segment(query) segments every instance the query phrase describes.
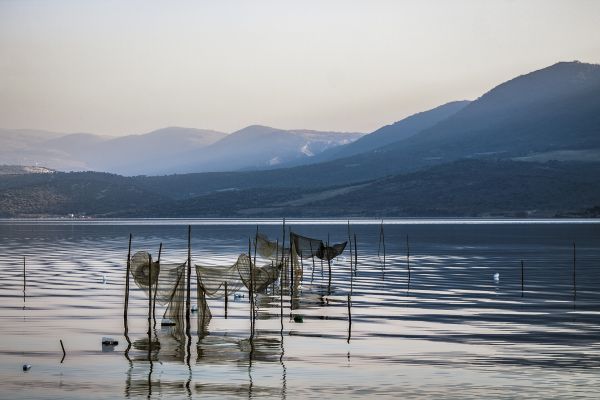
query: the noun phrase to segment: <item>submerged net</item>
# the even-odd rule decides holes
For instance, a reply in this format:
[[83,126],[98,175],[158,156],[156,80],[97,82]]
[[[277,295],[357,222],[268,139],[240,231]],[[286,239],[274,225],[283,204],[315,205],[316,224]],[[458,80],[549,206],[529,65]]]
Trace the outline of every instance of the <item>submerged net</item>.
[[152,262],[150,267],[150,254],[143,251],[135,253],[131,259],[131,274],[137,286],[141,288],[149,296],[149,285],[152,284],[152,296],[159,305],[167,305],[163,318],[167,318],[174,322],[178,327],[182,326],[185,305],[184,301],[185,295],[185,271],[186,263],[166,263]]

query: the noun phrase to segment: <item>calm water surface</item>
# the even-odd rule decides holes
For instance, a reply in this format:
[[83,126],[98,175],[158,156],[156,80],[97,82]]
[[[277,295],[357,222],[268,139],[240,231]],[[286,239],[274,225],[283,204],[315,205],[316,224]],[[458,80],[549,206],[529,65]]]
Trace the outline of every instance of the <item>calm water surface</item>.
[[[159,324],[153,332],[154,349],[148,358],[147,301],[144,292],[133,286],[130,302],[129,335],[132,346],[127,358],[123,324],[124,278],[129,233],[133,234],[133,251],[146,250],[156,255],[160,241],[164,246],[162,258],[165,262],[184,262],[187,257],[187,224],[192,223],[192,259],[196,264],[231,265],[244,250],[258,223],[260,231],[281,240],[281,222],[268,220],[216,220],[0,221],[0,398],[192,398],[334,398],[366,397],[415,398],[597,398],[600,381],[600,223],[596,221],[533,221],[401,220],[385,222],[385,266],[378,254],[380,232],[379,221],[350,221],[358,242],[358,268],[352,280],[352,325],[349,333],[347,297],[351,289],[348,250],[334,262],[331,288],[327,286],[327,267],[305,261],[303,283],[290,302],[289,291],[284,291],[283,330],[280,321],[279,288],[270,289],[257,298],[258,316],[253,346],[249,342],[248,296],[229,299],[228,319],[224,318],[224,300],[208,300],[213,317],[204,336],[194,329],[183,340]],[[346,221],[288,221],[296,233],[336,242],[348,240]],[[114,336],[120,343],[114,349],[101,346],[102,336]],[[23,298],[23,256],[26,256],[27,288]],[[524,263],[524,293],[521,292],[521,259]],[[407,234],[410,253],[410,285],[407,264]],[[68,353],[62,363],[61,338]],[[576,295],[573,289],[574,242]],[[32,364],[31,371],[22,372],[22,364]]]

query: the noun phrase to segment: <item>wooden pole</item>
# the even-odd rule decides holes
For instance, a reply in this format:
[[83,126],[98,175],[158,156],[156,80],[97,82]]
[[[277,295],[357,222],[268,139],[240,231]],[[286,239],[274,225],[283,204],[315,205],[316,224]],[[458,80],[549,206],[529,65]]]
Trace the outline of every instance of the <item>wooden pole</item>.
[[[281,332],[283,332],[283,286],[284,288],[282,277],[283,279],[283,263],[282,265],[282,269],[280,275],[280,291],[279,289],[280,295],[280,318]],[[278,240],[277,238],[276,242],[277,252],[278,250]],[[282,249],[282,260],[283,258],[283,247]]]
[[[152,325],[152,284],[153,286],[152,278],[153,274],[152,273],[152,257],[149,253],[148,258],[148,268],[149,266],[148,275],[148,288],[149,292],[148,307],[148,334],[150,340],[150,338]],[[149,341],[149,346],[151,346],[151,341]]]
[[187,277],[186,288],[187,292],[186,305],[186,330],[189,335],[190,328],[190,322],[191,300],[191,225],[188,225],[188,244]]
[[521,261],[521,292],[521,297],[524,297],[524,263],[522,259]]
[[227,319],[228,311],[228,284],[226,280],[224,284],[225,294],[225,319]]
[[291,226],[289,229],[290,238],[289,241],[289,245],[288,260],[290,267],[290,289],[289,293],[290,301],[290,320],[292,317],[292,312],[294,304],[293,302],[294,290],[294,282],[293,267],[294,269],[293,262],[294,264],[293,256],[292,252],[294,247],[294,244],[292,240],[292,236]]
[[[281,253],[282,271],[281,270],[282,276],[287,270],[285,266],[285,217],[283,218],[282,231],[282,255]],[[281,287],[281,291],[283,287],[283,285],[282,284]]]
[[[158,275],[156,278],[154,294],[153,301],[152,315],[153,319],[153,326],[156,327],[155,309],[156,305],[156,300],[158,285]],[[159,269],[160,267],[160,263],[163,244],[162,245],[162,241],[159,246],[159,249],[157,262]]]
[[349,248],[350,254],[350,269],[352,272],[353,268],[353,260],[352,243],[350,229],[350,223],[348,219],[347,229],[348,237]]
[[351,310],[351,296],[349,293],[347,297],[348,317],[348,332],[347,343],[349,343],[351,338],[351,327],[352,323]]
[[[255,289],[256,285],[254,280],[255,278],[253,271],[256,266],[257,247],[258,233],[258,225],[256,228],[256,232],[254,246],[254,257],[252,265],[253,265],[251,274],[253,290],[253,296]],[[253,307],[253,328],[255,323],[256,313],[255,307]],[[253,304],[254,306],[254,301],[255,299],[253,297]]]
[[130,276],[130,272],[131,264],[130,266],[131,253],[131,249],[132,235],[130,232],[129,238],[128,253],[127,257],[126,272],[126,279],[124,311],[124,333],[127,338],[128,332],[128,310],[129,296]]
[[60,339],[60,344],[62,349],[63,355],[63,356],[60,363],[64,363],[63,362],[66,356],[66,353],[62,339]]
[[249,258],[248,256],[249,261],[250,285],[248,289],[249,294],[250,310],[250,339],[253,340],[254,330],[254,301],[253,291],[254,287],[253,280],[252,256],[251,249],[251,240],[252,239],[248,238],[248,252]]

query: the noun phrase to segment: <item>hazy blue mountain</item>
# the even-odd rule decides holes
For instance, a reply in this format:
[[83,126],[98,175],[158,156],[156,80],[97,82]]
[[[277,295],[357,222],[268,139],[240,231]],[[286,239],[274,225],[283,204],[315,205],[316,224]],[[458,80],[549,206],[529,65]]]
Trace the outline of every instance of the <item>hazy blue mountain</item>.
[[[600,65],[571,62],[563,62],[513,79],[496,87],[458,112],[435,125],[403,140],[367,152],[321,164],[316,168],[328,171],[323,183],[359,181],[414,170],[463,158],[505,158],[528,157],[541,154],[547,155],[558,150],[572,150],[586,153],[586,159],[592,159],[587,152],[600,152]],[[299,180],[313,173],[308,166],[290,172]],[[576,159],[570,152],[570,160]]]
[[90,170],[118,173],[125,175],[129,175],[159,173],[180,162],[187,153],[197,151],[212,144],[225,137],[225,133],[210,130],[176,127],[168,127],[140,135],[132,135],[114,138],[96,145],[81,153],[85,158]]
[[85,166],[78,158],[71,158],[70,154],[57,147],[49,146],[46,144],[50,141],[58,139],[65,134],[40,130],[20,129],[0,129],[0,164],[17,165],[25,165],[40,166],[64,170],[81,168]]
[[330,148],[352,142],[363,134],[359,133],[322,132],[306,130],[283,130],[261,126],[251,126],[230,134],[209,130],[174,127],[164,128],[146,134],[113,137],[82,133],[64,135],[37,131],[0,131],[0,164],[37,165],[65,171],[77,171],[90,170],[130,175],[145,175],[188,172],[248,170],[272,168],[287,162],[306,160]]
[[516,78],[496,87],[458,112],[432,127],[406,139],[363,153],[323,163],[273,170],[236,173],[229,172],[182,175],[173,178],[153,177],[144,178],[143,184],[172,191],[175,186],[185,188],[178,194],[182,197],[197,195],[223,189],[245,189],[255,187],[325,187],[364,181],[416,170],[464,158],[520,158],[537,155],[545,155],[543,160],[562,159],[551,155],[557,150],[571,150],[565,159],[577,161],[577,152],[586,152],[582,160],[595,160],[588,152],[597,152],[600,146],[600,66],[573,62],[557,64]]
[[415,114],[389,125],[387,125],[351,143],[331,149],[325,151],[313,159],[312,162],[320,162],[347,157],[379,148],[415,135],[420,132],[431,127],[453,115],[468,105],[471,101],[455,101],[437,107],[433,109]]
[[230,134],[219,141],[198,152],[189,152],[181,157],[178,164],[166,172],[177,173],[212,171],[229,171],[273,168],[281,164],[292,162],[302,162],[330,148],[352,142],[364,134],[358,133],[326,132],[306,130],[283,130],[265,126],[252,125]]

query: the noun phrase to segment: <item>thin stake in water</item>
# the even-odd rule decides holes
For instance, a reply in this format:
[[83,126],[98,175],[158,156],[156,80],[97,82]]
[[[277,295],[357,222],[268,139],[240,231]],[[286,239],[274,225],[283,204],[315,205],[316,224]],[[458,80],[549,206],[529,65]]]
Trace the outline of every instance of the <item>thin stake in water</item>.
[[248,242],[249,265],[250,275],[249,295],[250,307],[250,341],[252,341],[254,336],[254,291],[253,272],[252,259],[251,244],[251,240],[249,237]]
[[[156,327],[155,309],[156,305],[156,300],[158,285],[158,277],[157,275],[156,279],[154,291],[153,304],[152,312],[153,322],[153,327]],[[159,246],[159,249],[157,263],[157,264],[160,269],[160,262],[163,244],[162,245],[162,241]]]
[[63,355],[63,356],[60,362],[62,364],[66,356],[66,353],[62,339],[60,339],[60,344],[62,349]]
[[187,272],[187,284],[186,291],[187,289],[186,308],[186,332],[189,337],[190,327],[190,322],[191,300],[191,225],[188,225],[188,249]]
[[347,297],[348,317],[348,332],[347,343],[349,343],[351,338],[351,328],[352,324],[351,309],[351,296],[349,293]]
[[153,285],[152,278],[152,258],[150,254],[148,256],[148,288],[149,292],[148,307],[148,325],[149,347],[149,351],[150,353],[151,340],[152,318],[152,283]]
[[130,266],[131,254],[131,249],[132,235],[130,232],[129,238],[128,253],[127,257],[126,272],[126,283],[125,292],[124,315],[124,336],[128,338],[128,313],[129,293],[129,289],[130,283],[129,279],[131,264]]
[[225,313],[225,319],[227,319],[228,311],[228,286],[227,281],[224,282],[225,298],[225,303],[224,307]]
[[381,254],[381,250],[383,250],[383,263],[382,268],[385,269],[386,263],[386,254],[385,237],[384,230],[383,219],[381,220],[380,231],[379,239],[378,252],[378,257],[381,258],[380,256]]

